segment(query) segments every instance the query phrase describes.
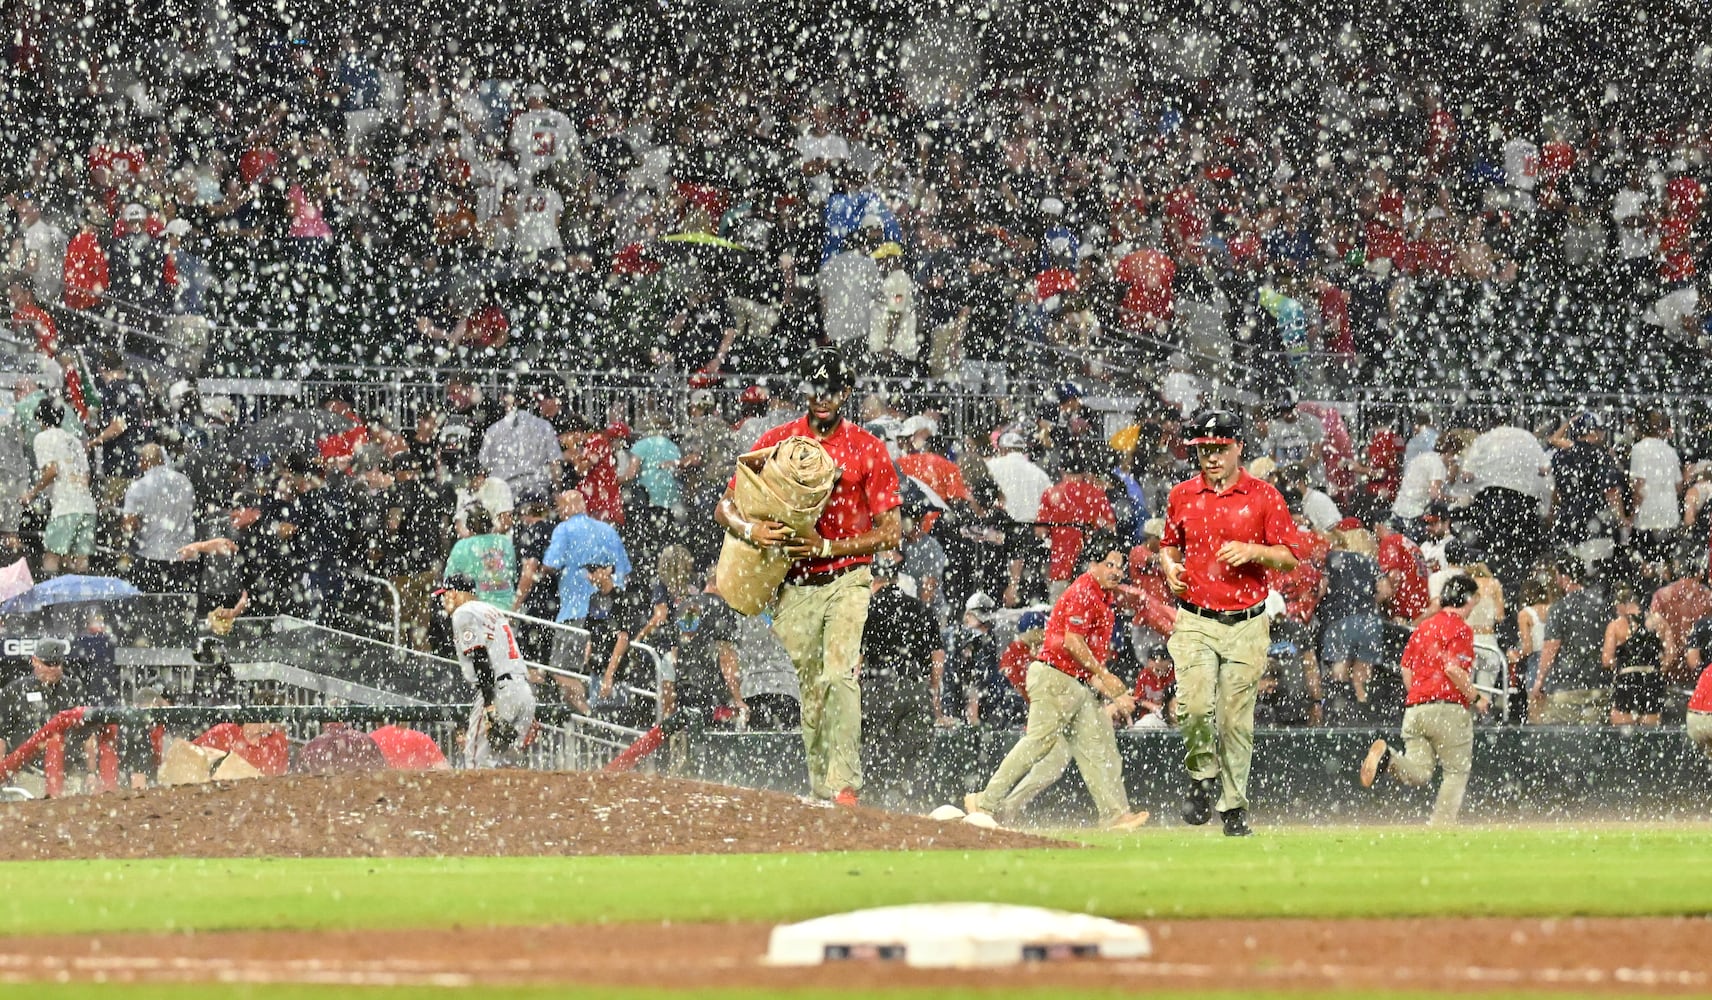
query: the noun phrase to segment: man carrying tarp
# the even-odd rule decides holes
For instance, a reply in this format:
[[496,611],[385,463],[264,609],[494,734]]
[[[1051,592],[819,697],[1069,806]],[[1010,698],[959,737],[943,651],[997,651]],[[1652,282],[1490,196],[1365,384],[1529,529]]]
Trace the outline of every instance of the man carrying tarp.
[[860,755],[861,706],[858,679],[862,637],[869,607],[871,555],[898,547],[901,537],[899,482],[888,452],[881,440],[840,416],[856,379],[839,353],[825,349],[808,357],[801,388],[807,408],[805,416],[764,433],[755,446],[758,452],[798,437],[817,441],[838,468],[838,478],[817,521],[810,530],[793,530],[781,521],[745,517],[735,498],[735,478],[715,511],[715,520],[734,538],[763,549],[778,549],[793,561],[774,609],[774,629],[797,671],[802,694],[802,727],[812,794],[848,807],[857,804],[862,782]]

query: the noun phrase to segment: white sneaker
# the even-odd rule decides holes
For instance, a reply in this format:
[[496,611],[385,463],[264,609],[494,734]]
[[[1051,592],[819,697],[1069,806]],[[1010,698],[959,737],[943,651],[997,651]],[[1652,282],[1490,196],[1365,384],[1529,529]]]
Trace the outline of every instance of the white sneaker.
[[954,805],[947,804],[936,808],[929,815],[930,819],[943,822],[961,819],[967,815],[964,810]]

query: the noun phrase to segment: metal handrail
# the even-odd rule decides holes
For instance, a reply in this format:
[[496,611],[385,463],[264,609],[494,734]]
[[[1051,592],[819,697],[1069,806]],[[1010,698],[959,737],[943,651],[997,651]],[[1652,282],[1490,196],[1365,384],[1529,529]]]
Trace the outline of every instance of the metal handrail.
[[[531,616],[508,609],[498,609],[502,615],[529,624],[579,635],[586,639],[591,635],[587,629]],[[589,684],[593,683],[593,676],[587,673],[525,660],[529,667],[551,675],[571,677]],[[662,654],[650,644],[632,641],[628,648],[642,650],[653,663],[656,678],[664,659]],[[656,702],[656,717],[659,713],[660,693],[656,690],[625,683],[624,688],[632,696],[647,698]]]

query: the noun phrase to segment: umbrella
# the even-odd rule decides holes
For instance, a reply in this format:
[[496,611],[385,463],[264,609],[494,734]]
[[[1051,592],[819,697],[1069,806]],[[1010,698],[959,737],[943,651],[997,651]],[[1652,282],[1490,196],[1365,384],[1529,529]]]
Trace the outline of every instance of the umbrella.
[[0,613],[29,613],[60,604],[117,599],[139,596],[141,592],[133,585],[119,578],[100,576],[66,575],[45,581],[0,605]]
[[262,455],[278,456],[314,450],[321,439],[348,429],[353,425],[345,418],[324,409],[290,409],[264,417],[237,430],[228,441],[227,447],[235,457],[252,458]]

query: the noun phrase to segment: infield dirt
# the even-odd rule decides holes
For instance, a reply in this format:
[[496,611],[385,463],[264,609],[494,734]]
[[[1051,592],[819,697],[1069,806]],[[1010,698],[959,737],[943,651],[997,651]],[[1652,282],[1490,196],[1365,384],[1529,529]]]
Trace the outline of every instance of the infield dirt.
[[865,808],[844,809],[779,793],[642,774],[509,771],[391,772],[286,776],[34,801],[0,807],[0,860],[60,860],[78,858],[234,857],[350,857],[713,854],[864,850],[968,850],[1074,846],[1064,842]]

